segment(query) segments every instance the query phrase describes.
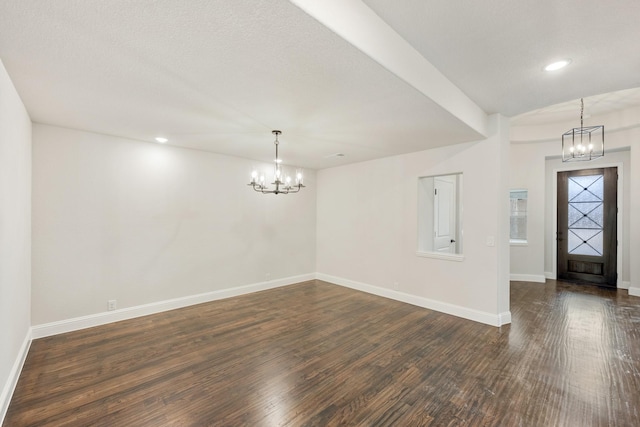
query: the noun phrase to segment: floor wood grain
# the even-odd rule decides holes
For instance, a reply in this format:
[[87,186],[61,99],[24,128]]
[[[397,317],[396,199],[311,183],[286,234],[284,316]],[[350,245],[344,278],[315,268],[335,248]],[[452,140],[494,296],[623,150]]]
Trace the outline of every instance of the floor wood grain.
[[336,425],[405,426],[640,426],[640,298],[628,296],[626,292],[552,281],[542,284],[512,282],[511,295],[512,324],[499,329],[317,281],[313,281],[33,341],[3,426],[332,426]]

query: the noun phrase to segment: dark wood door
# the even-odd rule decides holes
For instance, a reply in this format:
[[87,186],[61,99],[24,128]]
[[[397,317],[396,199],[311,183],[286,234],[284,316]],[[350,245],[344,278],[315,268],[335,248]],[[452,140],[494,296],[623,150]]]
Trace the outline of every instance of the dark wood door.
[[600,285],[615,287],[617,278],[617,167],[558,172],[557,249],[557,275],[558,279],[592,283]]

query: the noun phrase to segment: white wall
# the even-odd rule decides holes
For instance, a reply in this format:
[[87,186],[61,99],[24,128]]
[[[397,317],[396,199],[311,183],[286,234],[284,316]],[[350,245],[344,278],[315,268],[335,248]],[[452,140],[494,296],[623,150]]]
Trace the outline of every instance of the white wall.
[[622,264],[619,273],[619,286],[639,289],[629,292],[640,292],[640,272],[633,260],[640,257],[640,206],[640,146],[640,110],[625,110],[598,117],[589,117],[589,124],[603,124],[605,128],[605,157],[591,162],[563,164],[559,158],[561,144],[558,136],[575,125],[575,123],[557,123],[550,125],[524,128],[512,128],[511,160],[512,164],[510,184],[511,188],[525,188],[529,190],[529,216],[528,227],[529,245],[523,247],[511,246],[511,274],[518,276],[527,275],[551,277],[555,270],[554,246],[555,242],[554,216],[555,194],[553,190],[554,170],[580,167],[587,168],[622,164],[622,192],[619,206],[622,212],[621,234]]
[[[317,267],[322,276],[339,283],[426,306],[492,324],[508,322],[508,171],[508,134],[504,118],[492,116],[493,134],[485,141],[457,145],[318,171]],[[418,177],[463,172],[462,216],[464,241],[463,262],[421,257],[416,255],[418,240],[417,233]],[[496,240],[496,246],[486,246],[489,235]]]
[[31,121],[2,63],[0,61],[0,424],[8,405],[8,400],[13,390],[30,335],[31,228]]
[[632,196],[629,201],[630,219],[631,217],[629,230],[630,238],[630,253],[629,257],[632,262],[630,262],[630,283],[629,294],[640,297],[640,262],[638,262],[640,255],[640,129],[636,129],[629,137],[630,141],[634,145],[630,154],[631,167],[630,174],[630,193]]
[[314,172],[305,171],[306,190],[294,195],[264,195],[253,192],[246,184],[249,180],[253,162],[237,158],[37,124],[33,131],[33,275],[32,300],[33,324],[38,325],[107,311],[107,300],[116,299],[119,309],[256,283],[271,280],[315,272],[316,185]]
[[544,188],[545,176],[545,157],[538,154],[539,145],[532,145],[516,144],[511,147],[510,156],[511,160],[510,179],[510,189],[527,189],[527,245],[515,244],[510,247],[510,267],[511,277],[516,280],[522,280],[544,282],[545,276],[545,241],[544,234],[545,192]]

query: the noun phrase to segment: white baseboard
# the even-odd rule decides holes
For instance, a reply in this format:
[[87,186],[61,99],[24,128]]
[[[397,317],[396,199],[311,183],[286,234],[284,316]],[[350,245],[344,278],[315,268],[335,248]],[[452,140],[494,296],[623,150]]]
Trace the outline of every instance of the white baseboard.
[[556,275],[552,272],[545,272],[544,275],[546,279],[555,280],[556,280]]
[[544,283],[546,282],[546,272],[545,275],[541,275],[521,274],[511,274],[510,277],[510,281],[523,281],[527,282]]
[[26,335],[15,362],[10,372],[6,383],[4,386],[0,395],[0,425],[2,425],[5,417],[23,367],[32,341],[31,329],[29,329]]
[[626,281],[621,281],[617,287],[618,289],[622,289],[627,290],[630,288],[630,282]]
[[496,325],[491,325],[494,326],[500,326],[508,324],[512,323],[511,322],[511,313],[512,312],[509,311],[498,314],[498,324]]
[[507,312],[496,314],[489,313],[463,307],[401,292],[354,281],[321,273],[316,273],[316,279],[321,280],[364,292],[398,301],[429,309],[485,324],[493,326],[500,326],[511,322],[511,313]]
[[78,330],[162,312],[198,304],[275,288],[315,279],[315,273],[295,276],[226,289],[157,302],[105,312],[38,325],[32,327],[32,337],[35,339]]
[[636,287],[630,286],[628,291],[629,295],[634,296],[640,297],[640,287]]

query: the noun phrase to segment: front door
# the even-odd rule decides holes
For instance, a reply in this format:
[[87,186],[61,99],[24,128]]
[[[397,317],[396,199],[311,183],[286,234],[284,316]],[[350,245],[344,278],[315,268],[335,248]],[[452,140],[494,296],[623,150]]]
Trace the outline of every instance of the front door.
[[558,173],[557,264],[558,279],[592,283],[605,286],[616,287],[617,277],[617,167],[571,171]]

